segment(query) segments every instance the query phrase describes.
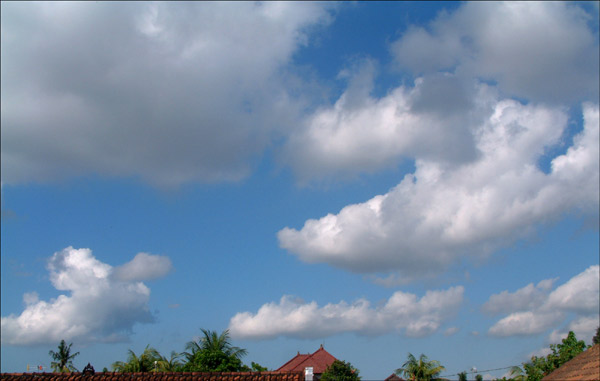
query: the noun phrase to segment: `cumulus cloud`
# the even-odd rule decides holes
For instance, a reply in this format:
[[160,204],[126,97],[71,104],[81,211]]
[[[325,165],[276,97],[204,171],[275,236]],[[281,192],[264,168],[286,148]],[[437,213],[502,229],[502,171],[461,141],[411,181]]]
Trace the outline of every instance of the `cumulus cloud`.
[[416,157],[454,163],[468,162],[477,156],[472,130],[491,111],[490,94],[487,88],[451,75],[439,74],[418,78],[414,87],[398,87],[382,98],[376,98],[369,95],[373,87],[374,64],[368,59],[350,71],[348,87],[332,107],[322,107],[308,117],[303,127],[291,135],[285,147],[283,158],[293,169],[301,182],[328,177],[349,177],[358,173],[371,172],[395,165],[402,158]]
[[122,281],[137,281],[161,278],[168,274],[172,269],[172,264],[169,258],[165,256],[154,255],[145,253],[138,253],[131,261],[114,269],[114,277]]
[[66,177],[92,173],[111,176],[134,176],[161,186],[174,186],[191,181],[203,182],[237,180],[247,175],[262,152],[280,132],[282,126],[293,126],[303,102],[290,94],[287,82],[292,76],[287,65],[298,48],[308,43],[309,29],[330,22],[329,5],[259,2],[238,3],[71,3],[47,2],[2,4],[2,116],[2,184],[14,184],[32,181],[49,181]]
[[468,2],[451,14],[443,13],[426,27],[412,27],[391,45],[398,66],[419,75],[439,71],[463,73],[497,82],[500,89],[508,95],[539,101],[564,102],[575,102],[598,99],[599,64],[598,49],[598,30],[591,26],[598,22],[598,11],[586,12],[582,7],[564,2],[540,3],[518,2],[496,2],[492,4]]
[[148,269],[152,263],[170,263],[167,258],[147,254],[139,255],[125,267],[137,263],[146,266],[145,271],[133,271],[135,275],[128,278],[115,274],[115,268],[94,258],[90,249],[76,249],[69,247],[52,255],[48,263],[49,277],[53,286],[58,290],[68,292],[48,301],[39,300],[38,294],[34,292],[24,294],[25,310],[18,316],[12,314],[1,318],[1,339],[3,344],[16,345],[30,345],[55,343],[63,339],[81,342],[114,341],[124,340],[136,323],[151,323],[154,319],[148,308],[150,289],[139,280],[156,278],[160,273]]
[[437,331],[443,322],[452,317],[463,301],[464,287],[458,286],[446,290],[429,291],[419,299],[416,295],[397,291],[380,307],[372,307],[369,301],[361,299],[349,304],[343,301],[337,304],[328,304],[320,308],[315,301],[308,303],[289,296],[282,297],[279,303],[268,303],[259,308],[258,313],[244,312],[236,314],[230,321],[229,328],[233,337],[244,339],[264,339],[280,337],[310,338],[323,337],[348,332],[364,335],[379,335],[396,331],[412,337],[419,337],[429,335]]
[[532,335],[544,332],[566,321],[569,314],[574,314],[576,318],[569,322],[566,332],[555,329],[550,335],[550,342],[558,342],[572,329],[579,338],[583,338],[589,341],[598,325],[600,317],[600,266],[596,265],[590,267],[547,294],[538,293],[539,302],[533,303],[524,303],[523,300],[528,300],[531,293],[531,284],[512,294],[505,292],[492,296],[484,306],[486,310],[509,312],[517,307],[520,311],[511,313],[494,324],[488,331],[491,335],[498,336]]
[[310,263],[323,262],[356,272],[378,272],[396,270],[407,279],[441,271],[468,255],[484,255],[501,246],[523,237],[539,224],[551,221],[566,213],[577,212],[597,216],[599,205],[599,113],[597,104],[588,103],[583,106],[584,126],[565,153],[554,158],[548,173],[540,169],[538,162],[549,147],[559,144],[568,119],[563,110],[505,99],[492,101],[492,111],[473,133],[478,159],[458,165],[430,158],[417,158],[415,172],[405,176],[403,180],[386,194],[376,196],[366,202],[347,206],[338,213],[306,221],[302,229],[284,228],[278,234],[280,246],[295,254],[302,260]]
[[[442,14],[426,28],[409,28],[391,47],[400,68],[414,72],[416,78],[412,87],[404,84],[379,97],[372,95],[375,64],[369,59],[343,72],[349,86],[333,105],[320,107],[288,138],[283,156],[302,182],[325,178],[350,177],[395,166],[402,160],[414,161],[416,169],[388,192],[322,217],[307,220],[301,228],[287,227],[278,232],[279,245],[308,263],[326,263],[356,272],[381,273],[400,272],[377,280],[382,284],[400,284],[428,274],[437,274],[466,257],[488,255],[498,248],[528,236],[543,225],[570,213],[581,213],[597,222],[599,205],[598,102],[598,35],[592,26],[598,16],[577,5],[561,3],[465,3],[454,12]],[[569,106],[582,101],[584,127],[571,143],[568,139]],[[554,157],[545,156],[569,145],[567,152]],[[551,161],[549,170],[539,162]]]
[[487,313],[492,315],[499,314],[503,314],[527,310],[539,307],[547,296],[553,284],[557,278],[544,280],[535,285],[531,283],[513,293],[506,291],[491,296],[488,302],[483,305],[482,310]]

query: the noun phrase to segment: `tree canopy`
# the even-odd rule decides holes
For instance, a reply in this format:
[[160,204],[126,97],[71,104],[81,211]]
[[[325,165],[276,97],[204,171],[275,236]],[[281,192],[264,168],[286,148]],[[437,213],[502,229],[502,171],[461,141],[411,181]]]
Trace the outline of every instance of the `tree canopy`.
[[408,353],[407,361],[402,366],[402,367],[396,370],[396,374],[405,376],[410,380],[426,381],[433,380],[445,369],[437,360],[430,360],[423,354],[421,354],[418,360],[410,353]]
[[49,351],[49,355],[51,356],[54,361],[51,362],[51,367],[54,372],[60,372],[77,371],[72,362],[75,357],[80,354],[78,352],[71,354],[71,346],[74,344],[70,343],[67,347],[65,340],[61,340],[58,347],[58,351],[56,352],[52,350]]
[[142,354],[138,357],[132,350],[128,350],[128,358],[126,362],[118,361],[112,364],[113,370],[119,372],[150,372],[157,369],[158,362],[163,360],[163,359],[157,350],[147,345]]
[[[544,357],[533,356],[529,362],[523,364],[523,369],[528,381],[538,381],[553,371],[585,350],[586,348],[585,342],[577,339],[574,333],[570,331],[560,344],[550,344],[551,353]],[[522,376],[523,372],[514,367],[510,372],[516,376]]]
[[321,376],[320,381],[357,381],[361,379],[359,376],[359,371],[355,368],[348,362],[337,360],[335,360],[332,364],[328,366]]
[[241,358],[247,354],[246,350],[232,345],[230,341],[229,331],[225,330],[220,334],[214,331],[201,329],[203,336],[197,341],[191,341],[187,343],[186,348],[188,352],[183,353],[188,362],[184,365],[184,370],[189,371],[196,371],[209,372],[213,371],[222,372],[233,372],[251,369],[242,363]]

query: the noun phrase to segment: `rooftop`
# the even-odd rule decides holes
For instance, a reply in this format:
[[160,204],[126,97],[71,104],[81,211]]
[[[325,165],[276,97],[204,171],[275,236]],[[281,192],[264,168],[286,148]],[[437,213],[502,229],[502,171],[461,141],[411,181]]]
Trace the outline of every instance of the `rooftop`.
[[542,379],[545,381],[556,380],[567,381],[583,381],[600,380],[600,344],[596,344],[567,362],[551,373]]
[[321,346],[317,351],[311,354],[298,354],[278,369],[276,370],[279,372],[304,372],[306,367],[313,367],[313,374],[322,374],[326,369],[330,365],[337,359],[326,351],[321,344]]

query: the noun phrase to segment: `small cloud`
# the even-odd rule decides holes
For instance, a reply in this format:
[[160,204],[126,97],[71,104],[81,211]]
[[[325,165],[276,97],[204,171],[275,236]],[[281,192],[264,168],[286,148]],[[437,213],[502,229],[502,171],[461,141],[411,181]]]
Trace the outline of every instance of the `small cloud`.
[[459,328],[457,327],[448,327],[444,332],[444,336],[448,336],[447,337],[451,336],[455,334],[459,331]]
[[169,258],[165,256],[155,255],[144,253],[138,253],[131,261],[114,269],[114,276],[121,281],[136,281],[151,280],[161,278],[167,275],[172,269],[172,264]]
[[36,304],[39,300],[39,294],[38,296],[37,292],[31,292],[29,293],[25,293],[23,296],[23,301],[27,306],[29,305]]

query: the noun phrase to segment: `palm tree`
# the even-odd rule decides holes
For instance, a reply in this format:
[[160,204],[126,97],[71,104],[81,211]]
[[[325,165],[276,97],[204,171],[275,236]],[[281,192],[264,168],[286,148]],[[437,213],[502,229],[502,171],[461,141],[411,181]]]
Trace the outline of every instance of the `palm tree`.
[[186,350],[190,351],[182,353],[187,359],[189,361],[193,359],[197,353],[202,351],[221,352],[225,353],[228,356],[232,356],[239,359],[247,354],[247,350],[237,347],[231,345],[230,341],[229,330],[223,331],[220,335],[215,331],[201,329],[203,336],[197,341],[191,341],[186,344]]
[[166,372],[173,372],[180,371],[183,365],[183,364],[180,360],[183,354],[172,351],[169,359],[163,356],[160,356],[160,360],[158,360],[157,365],[159,371]]
[[223,331],[219,336],[216,331],[201,329],[204,336],[200,340],[200,349],[203,350],[215,352],[222,352],[229,356],[232,356],[239,359],[247,354],[247,350],[237,347],[231,345],[230,340],[229,329]]
[[130,349],[128,351],[128,357],[127,362],[118,361],[112,364],[113,370],[119,372],[149,372],[155,370],[155,361],[157,366],[162,357],[157,350],[147,345],[143,352],[139,357]]
[[514,366],[510,369],[510,373],[509,376],[511,380],[518,381],[526,381],[527,377],[525,373],[522,368],[518,366]]
[[58,352],[51,350],[49,352],[54,361],[50,364],[54,372],[60,372],[77,371],[72,362],[75,357],[80,354],[77,352],[71,355],[71,349],[72,343],[67,346],[65,340],[61,340],[61,341],[58,347]]
[[445,368],[438,361],[434,360],[429,361],[427,357],[422,353],[418,361],[411,353],[408,353],[408,358],[401,368],[396,370],[396,374],[401,374],[413,381],[428,381],[436,378]]
[[186,363],[183,368],[187,371],[232,371],[244,368],[240,358],[247,354],[247,350],[233,346],[230,342],[229,330],[225,330],[220,334],[214,331],[201,329],[203,335],[198,341],[191,341],[186,344],[186,352],[183,353],[186,359]]

